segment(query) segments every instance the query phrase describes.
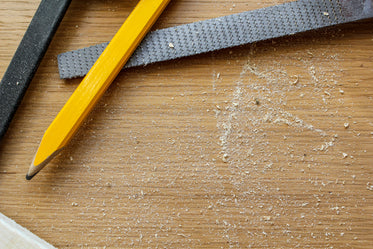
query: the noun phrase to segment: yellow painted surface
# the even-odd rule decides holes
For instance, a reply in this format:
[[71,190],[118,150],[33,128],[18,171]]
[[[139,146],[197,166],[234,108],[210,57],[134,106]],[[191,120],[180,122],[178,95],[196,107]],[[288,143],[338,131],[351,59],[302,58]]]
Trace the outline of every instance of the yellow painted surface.
[[46,160],[55,152],[60,150],[65,147],[100,98],[125,64],[145,35],[167,5],[170,0],[141,0],[119,30],[103,53],[69,99],[45,133],[32,165],[38,166]]

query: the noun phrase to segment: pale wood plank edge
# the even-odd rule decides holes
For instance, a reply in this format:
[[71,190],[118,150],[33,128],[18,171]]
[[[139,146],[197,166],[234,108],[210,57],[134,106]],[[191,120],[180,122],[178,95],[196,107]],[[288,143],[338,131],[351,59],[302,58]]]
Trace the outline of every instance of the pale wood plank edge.
[[29,249],[56,249],[56,248],[40,238],[1,213],[0,214],[0,249],[12,249],[16,248]]

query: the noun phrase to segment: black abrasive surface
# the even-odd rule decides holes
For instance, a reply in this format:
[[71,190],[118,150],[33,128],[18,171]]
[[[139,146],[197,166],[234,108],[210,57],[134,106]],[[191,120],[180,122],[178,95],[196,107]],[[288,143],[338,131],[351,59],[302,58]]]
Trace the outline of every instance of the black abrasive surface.
[[6,132],[15,113],[39,65],[69,5],[72,0],[42,0],[26,32],[9,65],[0,83],[0,141]]

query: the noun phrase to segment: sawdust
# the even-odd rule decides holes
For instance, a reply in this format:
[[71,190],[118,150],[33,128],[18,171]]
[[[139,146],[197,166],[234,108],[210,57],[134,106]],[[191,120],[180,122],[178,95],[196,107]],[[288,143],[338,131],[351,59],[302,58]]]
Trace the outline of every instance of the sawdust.
[[[251,55],[237,80],[229,100],[217,104],[215,110],[218,128],[220,132],[221,160],[227,164],[231,175],[230,181],[241,197],[233,199],[242,215],[253,218],[262,214],[262,221],[270,222],[272,227],[256,228],[256,232],[248,231],[248,235],[267,246],[271,246],[270,239],[281,235],[273,230],[280,229],[288,239],[289,245],[295,246],[299,243],[306,245],[312,240],[322,238],[329,241],[338,240],[336,232],[326,226],[323,233],[314,229],[318,222],[318,212],[320,204],[327,205],[332,198],[321,194],[311,203],[300,203],[290,197],[295,191],[286,188],[286,178],[298,171],[311,176],[314,171],[322,171],[326,165],[325,157],[337,161],[341,159],[338,151],[341,146],[338,131],[338,121],[333,117],[344,109],[343,91],[338,84],[340,70],[338,64],[338,55],[326,52],[322,54],[328,60],[320,60],[300,54],[285,66],[276,61],[261,60]],[[299,188],[305,192],[321,193],[330,188],[343,190],[344,184],[339,184],[338,180],[310,178],[304,177],[300,182]],[[228,219],[225,233],[231,244],[239,246],[240,231]],[[299,212],[299,218],[303,220],[288,220],[288,226],[282,227],[275,220],[286,220],[293,216],[292,212]],[[351,225],[346,222],[338,228],[340,236],[345,236]],[[313,117],[317,113],[329,113],[323,123],[316,122]],[[313,232],[305,233],[295,232],[300,223]],[[273,177],[284,180],[283,184],[276,186],[267,180]],[[337,210],[337,215],[349,216],[349,207]],[[311,103],[312,110],[303,110],[303,103]],[[313,140],[313,145],[308,144],[304,139]],[[297,68],[297,76],[292,73],[292,68]],[[253,241],[248,247],[259,245]],[[272,196],[273,200],[266,200],[266,196]],[[326,71],[323,69],[331,67],[333,71]],[[343,152],[343,159],[347,159],[347,154]],[[316,209],[312,211],[307,207],[312,206]],[[319,191],[310,191],[317,187]],[[248,219],[248,228],[252,224]],[[214,82],[214,89],[218,88]],[[277,192],[277,197],[272,193]],[[227,200],[224,204],[229,205]],[[330,108],[334,109],[331,113]]]

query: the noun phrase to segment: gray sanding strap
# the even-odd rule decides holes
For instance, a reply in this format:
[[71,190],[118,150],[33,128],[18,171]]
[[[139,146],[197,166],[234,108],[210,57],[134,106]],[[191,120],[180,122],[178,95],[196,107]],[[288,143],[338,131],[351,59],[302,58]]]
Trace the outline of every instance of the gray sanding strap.
[[[279,5],[207,20],[154,31],[147,35],[125,66],[126,68],[198,54],[269,39],[293,34],[373,17],[372,0],[299,0]],[[93,65],[108,43],[105,43],[61,54],[58,57],[60,77],[65,79],[84,76]]]

